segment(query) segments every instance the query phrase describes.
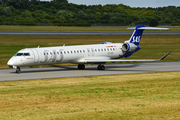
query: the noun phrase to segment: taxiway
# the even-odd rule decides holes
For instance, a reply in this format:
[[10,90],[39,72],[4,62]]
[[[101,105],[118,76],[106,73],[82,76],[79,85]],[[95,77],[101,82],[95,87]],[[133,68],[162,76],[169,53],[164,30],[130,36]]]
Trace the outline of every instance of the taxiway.
[[100,71],[102,70],[97,70],[97,65],[86,65],[86,69],[84,70],[79,70],[78,71],[77,66],[70,66],[56,67],[52,67],[34,68],[25,68],[20,70],[22,70],[21,74],[16,74],[14,69],[0,69],[0,81],[4,81],[23,80],[41,79],[58,78],[73,77],[92,76],[108,75],[127,74],[147,73],[158,72],[176,71],[180,71],[180,62],[152,62],[148,63],[136,63],[116,64],[109,64],[105,65],[106,69],[107,70]]

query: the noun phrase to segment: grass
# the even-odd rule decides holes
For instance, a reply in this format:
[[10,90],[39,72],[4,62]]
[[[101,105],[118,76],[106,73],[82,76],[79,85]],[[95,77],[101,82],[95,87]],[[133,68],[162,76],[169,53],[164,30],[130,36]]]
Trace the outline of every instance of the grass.
[[179,90],[180,82],[180,72],[166,72],[162,73],[147,73],[143,74],[121,75],[106,76],[84,77],[68,78],[52,79],[42,80],[20,81],[0,82],[0,115],[2,120],[13,119],[23,120],[24,119],[51,119],[55,120],[62,119],[74,119],[78,120],[83,119],[103,119],[107,120],[114,119],[159,119],[180,119],[180,100],[180,88]]
[[[117,27],[112,26],[108,27],[110,26],[101,27],[97,26],[98,27],[71,27],[55,26],[11,26],[1,25],[0,27],[0,31],[63,31],[61,32],[68,31],[85,31],[83,32],[88,31],[133,31],[131,30],[126,29],[133,26],[115,26]],[[179,26],[175,27],[169,26],[164,26],[170,28],[168,31],[180,31],[180,27]]]
[[[52,35],[54,36],[49,35],[45,36],[29,35],[2,35],[4,36],[0,36],[0,68],[8,68],[7,64],[6,64],[9,59],[18,51],[21,49],[28,48],[34,48],[39,46],[41,47],[54,46],[71,45],[95,44],[98,44],[104,42],[102,41],[107,41],[115,43],[123,43],[124,41],[129,39],[131,37],[128,35],[107,35],[103,36],[94,35],[96,36],[86,35],[67,36],[65,35]],[[140,45],[143,48],[129,58],[136,59],[141,58],[145,59],[149,59],[153,58],[154,59],[162,57],[162,56],[171,51],[172,53],[164,60],[167,61],[176,61],[180,60],[180,35],[143,35]]]

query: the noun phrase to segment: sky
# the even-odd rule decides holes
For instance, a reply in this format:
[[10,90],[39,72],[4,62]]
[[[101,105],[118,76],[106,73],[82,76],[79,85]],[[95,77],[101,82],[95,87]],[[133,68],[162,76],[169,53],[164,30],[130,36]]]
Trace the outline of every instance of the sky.
[[133,7],[153,7],[153,8],[157,7],[172,6],[180,6],[180,0],[68,0],[69,3],[79,4],[92,5],[97,5],[102,4],[100,5],[113,4],[121,4],[121,3],[128,6]]

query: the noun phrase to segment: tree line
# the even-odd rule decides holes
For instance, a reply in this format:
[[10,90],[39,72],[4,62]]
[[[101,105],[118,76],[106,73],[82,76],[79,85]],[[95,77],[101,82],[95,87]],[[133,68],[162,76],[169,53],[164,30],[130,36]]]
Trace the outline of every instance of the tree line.
[[125,5],[121,4],[115,5],[117,4],[97,5],[79,5],[70,3],[66,0],[41,1],[39,0],[0,0],[0,24],[3,25],[47,25],[70,26],[81,26],[104,25],[115,25],[115,26],[119,25],[123,26],[124,25],[133,25],[142,24],[151,26],[164,25],[180,25],[180,7],[172,6],[154,8],[148,7],[149,8],[132,7]]

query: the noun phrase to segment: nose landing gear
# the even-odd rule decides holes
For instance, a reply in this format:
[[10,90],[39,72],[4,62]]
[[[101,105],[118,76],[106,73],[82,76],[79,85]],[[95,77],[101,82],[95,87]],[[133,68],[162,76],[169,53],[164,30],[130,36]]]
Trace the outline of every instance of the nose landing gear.
[[20,67],[17,67],[16,69],[16,73],[20,74],[21,72],[21,71]]

